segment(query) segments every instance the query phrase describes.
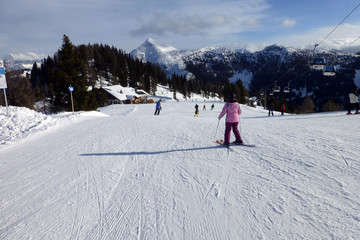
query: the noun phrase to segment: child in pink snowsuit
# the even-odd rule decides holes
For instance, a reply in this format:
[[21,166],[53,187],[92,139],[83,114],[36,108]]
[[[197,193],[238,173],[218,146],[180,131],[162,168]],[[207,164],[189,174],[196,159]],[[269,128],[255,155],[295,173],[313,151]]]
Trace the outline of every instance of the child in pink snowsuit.
[[243,144],[243,142],[241,138],[240,133],[238,129],[238,125],[240,118],[241,111],[240,104],[237,102],[235,94],[230,94],[228,101],[225,104],[219,116],[219,121],[226,113],[226,124],[224,140],[224,145],[229,145],[230,141],[231,129],[232,129],[235,135],[236,139],[235,144]]

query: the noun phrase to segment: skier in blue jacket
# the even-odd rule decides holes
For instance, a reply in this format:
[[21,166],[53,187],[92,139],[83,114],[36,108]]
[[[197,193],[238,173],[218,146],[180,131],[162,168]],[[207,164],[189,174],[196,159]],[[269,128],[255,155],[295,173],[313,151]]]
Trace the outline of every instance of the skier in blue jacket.
[[161,108],[161,99],[159,99],[156,104],[156,109],[154,115],[159,115]]

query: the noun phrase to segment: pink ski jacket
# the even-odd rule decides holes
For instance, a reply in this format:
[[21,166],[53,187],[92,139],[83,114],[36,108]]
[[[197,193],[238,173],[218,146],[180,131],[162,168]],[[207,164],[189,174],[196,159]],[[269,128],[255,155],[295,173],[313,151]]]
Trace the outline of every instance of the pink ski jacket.
[[219,119],[220,119],[226,114],[227,114],[226,118],[226,122],[233,123],[235,122],[239,122],[239,117],[242,111],[241,112],[240,104],[237,102],[226,102],[223,108],[221,114],[220,112]]

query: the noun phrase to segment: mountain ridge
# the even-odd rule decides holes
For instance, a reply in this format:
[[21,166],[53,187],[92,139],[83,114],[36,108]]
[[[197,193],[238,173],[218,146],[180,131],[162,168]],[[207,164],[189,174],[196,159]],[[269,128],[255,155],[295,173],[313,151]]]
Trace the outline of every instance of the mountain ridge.
[[35,62],[40,64],[42,60],[43,59],[47,57],[47,55],[43,54],[39,54],[31,52],[28,52],[24,54],[13,54],[11,53],[3,57],[5,66],[9,71],[20,70],[31,70],[34,63]]
[[[249,89],[254,76],[258,72],[263,70],[261,65],[265,65],[265,63],[271,62],[273,70],[280,71],[281,65],[286,65],[291,69],[293,65],[297,65],[296,59],[302,61],[306,64],[311,61],[312,57],[319,55],[325,56],[330,59],[332,59],[331,63],[340,65],[347,63],[347,59],[356,57],[358,55],[351,53],[345,53],[335,50],[320,50],[316,51],[314,56],[314,50],[306,49],[299,49],[289,46],[284,46],[277,44],[270,45],[259,51],[251,52],[245,49],[232,49],[224,47],[205,47],[195,50],[177,50],[175,47],[157,44],[154,39],[147,39],[141,46],[131,51],[130,54],[133,58],[137,58],[142,61],[148,61],[152,63],[159,64],[169,77],[173,74],[184,75],[188,77],[194,76],[199,77],[195,72],[203,68],[203,72],[207,72],[207,79],[212,78],[209,76],[219,76],[221,71],[226,72],[223,79],[216,79],[221,81],[230,80],[230,82],[234,82],[239,79],[238,76],[242,76],[243,84]],[[171,51],[165,51],[162,49],[171,49]]]

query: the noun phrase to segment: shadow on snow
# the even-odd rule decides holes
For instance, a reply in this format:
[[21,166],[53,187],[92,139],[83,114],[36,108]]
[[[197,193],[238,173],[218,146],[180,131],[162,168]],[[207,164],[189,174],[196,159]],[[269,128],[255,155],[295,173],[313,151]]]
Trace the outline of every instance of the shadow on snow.
[[196,148],[178,149],[159,151],[148,152],[148,151],[128,152],[124,152],[104,153],[87,153],[79,154],[79,156],[122,156],[141,155],[153,155],[170,153],[177,152],[195,151],[202,150],[206,150],[220,148],[224,148],[224,146],[220,145],[214,145],[216,146],[202,147]]

